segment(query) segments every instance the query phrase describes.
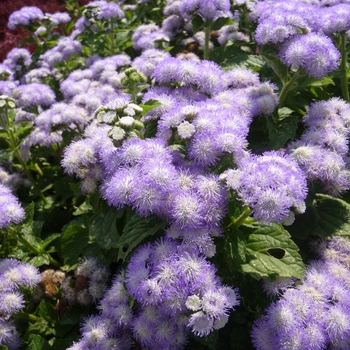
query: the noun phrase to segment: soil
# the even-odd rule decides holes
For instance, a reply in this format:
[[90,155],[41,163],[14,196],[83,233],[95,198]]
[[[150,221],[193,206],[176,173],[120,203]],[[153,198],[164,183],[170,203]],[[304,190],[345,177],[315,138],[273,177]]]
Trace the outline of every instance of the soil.
[[[61,12],[65,11],[65,0],[0,0],[0,63],[5,59],[8,52],[13,48],[18,47],[19,41],[27,37],[26,31],[22,28],[18,28],[15,30],[9,30],[7,26],[8,19],[11,14],[15,11],[19,10],[25,6],[35,6],[41,9],[45,13],[50,13]],[[30,45],[26,44],[22,46],[26,48],[32,52],[34,48]],[[85,0],[79,1],[79,4],[82,5],[89,2]]]

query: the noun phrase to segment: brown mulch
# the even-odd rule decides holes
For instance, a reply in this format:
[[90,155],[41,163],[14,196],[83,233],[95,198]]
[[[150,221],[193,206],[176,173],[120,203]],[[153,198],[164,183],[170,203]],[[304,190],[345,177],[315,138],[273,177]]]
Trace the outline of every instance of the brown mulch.
[[[27,35],[23,29],[21,28],[12,31],[8,29],[7,25],[8,19],[11,13],[20,9],[25,6],[34,6],[38,7],[45,13],[50,13],[61,12],[65,11],[65,0],[0,0],[0,63],[5,59],[8,52],[13,48],[18,46],[19,41],[27,37]],[[34,48],[27,44],[23,46],[29,50],[32,51]],[[89,1],[79,1],[80,5],[85,4]]]

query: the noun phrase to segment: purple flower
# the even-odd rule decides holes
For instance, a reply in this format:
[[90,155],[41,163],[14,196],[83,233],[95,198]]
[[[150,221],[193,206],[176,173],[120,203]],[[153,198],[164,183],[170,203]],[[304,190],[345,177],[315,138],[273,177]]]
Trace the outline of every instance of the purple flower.
[[348,31],[350,28],[350,5],[346,3],[339,3],[332,6],[326,7],[322,7],[319,12],[319,24],[323,32],[330,35],[334,33],[339,33],[344,31]]
[[59,26],[59,25],[68,23],[71,19],[70,15],[68,13],[64,12],[57,12],[53,14],[46,14],[45,17],[48,18],[51,24],[51,25],[55,26]]
[[23,71],[27,70],[32,62],[31,56],[30,52],[26,49],[22,48],[14,48],[7,54],[6,58],[3,62],[3,64],[7,66],[17,75]]
[[[265,314],[255,322],[251,334],[253,343],[257,350],[289,348],[323,350],[335,344],[337,349],[347,349],[348,341],[350,335],[349,318],[349,285],[344,277],[349,275],[348,265],[336,261],[336,256],[343,253],[337,250],[337,243],[333,244],[333,239],[336,241],[340,240],[347,245],[349,239],[335,237],[323,246],[318,253],[324,258],[310,264],[304,278],[296,288],[287,288],[279,299],[268,307]],[[333,249],[334,254],[330,254]]]
[[125,17],[124,12],[121,10],[119,5],[115,3],[110,3],[106,1],[100,0],[96,1],[91,1],[91,2],[87,4],[86,8],[93,8],[93,13],[96,17],[97,19],[102,20],[108,20],[114,18],[121,18]]
[[291,224],[293,217],[292,209],[299,213],[303,213],[305,209],[304,201],[307,193],[306,178],[296,162],[290,157],[279,152],[272,151],[264,153],[262,156],[252,156],[242,160],[237,170],[228,170],[226,179],[228,186],[236,190],[240,199],[247,205],[251,207],[255,218],[262,223],[285,222],[285,224]]
[[40,8],[33,6],[24,6],[19,10],[12,13],[9,18],[8,23],[8,27],[10,30],[14,30],[17,26],[28,26],[31,22],[42,19],[44,15]]
[[17,199],[6,186],[0,184],[0,228],[7,227],[12,222],[17,224],[23,220],[25,213],[23,209],[20,205]]
[[293,147],[290,152],[291,157],[296,160],[300,167],[311,181],[320,180],[323,185],[325,191],[333,196],[337,196],[350,188],[350,180],[349,175],[346,169],[346,164],[340,155],[328,149],[317,146],[300,144]]
[[179,7],[179,11],[182,17],[186,19],[191,19],[191,17],[194,13],[198,13],[204,20],[214,20],[220,17],[232,17],[232,13],[230,11],[230,4],[229,0],[205,0],[201,1],[197,0],[186,0],[180,2]]
[[0,345],[6,346],[11,350],[17,349],[21,346],[18,332],[16,330],[15,326],[12,322],[12,321],[5,320],[0,318]]
[[72,39],[68,37],[63,37],[58,40],[56,45],[51,49],[46,51],[45,53],[40,56],[40,59],[51,68],[53,68],[55,64],[59,63],[65,60],[69,60],[70,57],[75,54],[80,54],[82,51],[82,46],[79,41]]
[[170,54],[164,51],[159,50],[155,49],[150,49],[143,51],[143,52],[140,56],[135,58],[132,64],[132,67],[136,68],[138,71],[143,73],[149,78],[153,75],[155,67],[162,61],[165,59],[170,57]]
[[50,106],[55,102],[56,98],[55,94],[48,85],[37,83],[33,83],[31,84],[23,85],[19,85],[13,93],[13,95],[19,107],[26,107],[28,108],[38,106]]
[[284,63],[294,69],[303,68],[307,74],[319,79],[323,77],[332,71],[337,69],[339,65],[340,54],[329,37],[322,34],[312,33],[304,35],[298,35],[287,41],[283,44],[280,50],[280,57]]
[[252,86],[257,86],[260,84],[259,75],[256,73],[248,69],[244,68],[235,68],[231,70],[224,73],[222,77],[222,78],[224,82],[224,87],[227,89],[233,89],[244,88]]

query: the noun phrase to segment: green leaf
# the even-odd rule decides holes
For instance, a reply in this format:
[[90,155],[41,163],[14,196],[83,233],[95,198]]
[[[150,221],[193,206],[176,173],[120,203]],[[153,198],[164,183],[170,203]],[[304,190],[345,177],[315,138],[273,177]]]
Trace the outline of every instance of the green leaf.
[[305,270],[304,264],[300,255],[298,246],[292,241],[288,232],[279,225],[270,225],[272,226],[256,227],[241,226],[247,236],[246,249],[246,263],[241,265],[242,271],[249,274],[256,279],[278,276],[283,277],[293,277],[302,278]]
[[265,60],[279,78],[284,83],[287,78],[288,71],[288,67],[285,65],[278,59],[273,55],[266,53],[261,53],[261,54]]
[[51,322],[55,322],[57,319],[57,311],[48,299],[42,299],[39,305],[38,309],[38,313],[40,317],[50,323]]
[[267,119],[267,123],[269,134],[269,144],[271,148],[276,150],[284,146],[286,142],[290,139],[295,139],[296,132],[298,125],[298,118],[295,116],[290,116],[284,115],[282,120],[274,121],[270,118]]
[[290,116],[294,111],[291,109],[287,107],[283,107],[278,109],[278,119],[281,120],[285,118]]
[[143,116],[151,110],[162,105],[161,104],[158,100],[149,100],[144,104],[140,104],[139,106],[143,109],[142,114]]
[[194,339],[205,347],[206,347],[209,349],[213,350],[217,349],[217,345],[219,337],[219,333],[217,330],[213,330],[208,336],[202,337],[196,336],[192,334],[191,335]]
[[199,29],[203,26],[204,22],[202,17],[200,15],[196,14],[193,16],[192,23],[192,27],[193,33],[197,33]]
[[61,237],[61,234],[53,234],[49,236],[45,239],[43,241],[40,245],[40,249],[43,250],[45,250],[48,245],[58,238]]
[[[228,66],[238,66],[243,63],[247,60],[249,55],[245,52],[236,46],[234,45],[226,45],[215,48],[209,52],[209,59],[219,64],[223,67]],[[247,62],[246,65],[248,65]]]
[[71,306],[67,309],[62,317],[59,322],[62,325],[74,325],[79,324],[82,318],[84,318],[88,312],[87,308],[82,308],[80,305],[76,304]]
[[215,22],[213,24],[211,28],[213,30],[218,30],[228,23],[231,20],[227,17],[221,17],[217,18]]
[[88,232],[87,228],[77,224],[73,224],[68,226],[61,237],[61,257],[65,260],[65,264],[71,265],[76,263],[79,257],[82,252],[88,245]]
[[30,37],[23,39],[19,41],[18,46],[21,47],[25,44],[30,43],[35,43],[35,39],[33,37]]
[[296,220],[289,229],[293,236],[297,238],[305,239],[310,235],[316,235],[325,238],[335,236],[350,236],[350,204],[341,199],[322,194],[316,194],[310,206],[308,206],[304,214],[296,216]]
[[117,248],[119,246],[119,242],[120,236],[117,230],[116,220],[120,218],[124,215],[124,209],[117,209],[113,207],[106,206],[92,216],[90,222],[89,235],[94,238],[101,247],[105,249]]
[[[12,151],[8,149],[4,149],[6,150],[1,150],[0,155],[0,162],[3,161],[7,161],[12,159],[13,155],[13,151]],[[0,138],[3,137],[1,132],[0,137]]]
[[328,77],[325,77],[325,78],[318,80],[314,80],[310,85],[318,87],[326,86],[331,85],[335,85],[335,84],[332,78]]
[[127,222],[123,230],[123,234],[120,239],[119,243],[118,260],[120,259],[125,260],[129,253],[137,246],[146,238],[155,234],[162,229],[167,225],[165,221],[159,220],[156,216],[152,216],[147,218],[142,217],[136,214],[134,214]]
[[246,238],[242,231],[238,229],[232,229],[226,234],[224,239],[219,239],[217,245],[218,257],[215,259],[219,260],[217,264],[220,271],[227,271],[230,275],[240,269],[242,264],[246,263],[246,251],[245,247],[246,243]]
[[22,223],[23,227],[24,226],[28,225],[31,226],[33,220],[35,209],[34,204],[32,201],[25,209],[25,218]]
[[35,267],[39,267],[45,265],[49,265],[50,263],[50,258],[49,254],[44,254],[46,253],[39,255],[32,258],[27,261],[29,263],[35,266]]
[[28,350],[47,350],[51,349],[51,347],[47,340],[37,334],[31,334],[30,333],[29,338]]

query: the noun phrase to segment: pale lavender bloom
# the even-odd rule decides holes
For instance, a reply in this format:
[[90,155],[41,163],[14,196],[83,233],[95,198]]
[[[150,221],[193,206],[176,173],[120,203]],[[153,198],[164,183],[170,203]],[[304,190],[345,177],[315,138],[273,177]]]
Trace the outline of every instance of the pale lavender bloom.
[[153,76],[157,82],[165,84],[168,83],[178,84],[185,87],[192,87],[198,89],[199,91],[209,95],[217,93],[223,90],[221,79],[222,72],[219,66],[213,62],[209,61],[204,61],[198,62],[191,60],[182,60],[174,58],[166,58],[157,65],[154,71]]
[[234,42],[238,41],[242,41],[249,42],[249,36],[239,31],[238,32],[238,27],[237,23],[232,25],[228,25],[224,26],[217,31],[218,39],[217,39],[220,44],[220,45],[224,45],[229,41]]
[[167,0],[166,5],[163,12],[165,16],[169,16],[174,14],[176,15],[180,15],[179,8],[181,1],[179,0]]
[[35,119],[35,125],[41,129],[49,133],[54,129],[55,130],[61,128],[64,130],[69,129],[78,131],[83,129],[89,121],[86,111],[84,109],[74,105],[70,105],[63,102],[59,102],[51,106],[51,108],[39,114]]
[[249,99],[251,104],[250,108],[250,112],[252,116],[256,116],[261,114],[268,115],[272,114],[279,102],[278,95],[273,91],[278,88],[273,84],[268,82],[264,82],[259,85],[248,88],[247,93]]
[[298,35],[287,41],[282,46],[280,52],[280,56],[283,62],[295,70],[299,68],[303,68],[307,74],[319,79],[331,72],[337,69],[339,65],[340,53],[334,45],[331,39],[323,34],[310,33],[305,35]]
[[125,15],[118,4],[109,2],[102,0],[98,0],[96,1],[92,1],[86,5],[86,8],[93,8],[93,13],[96,18],[100,20],[107,20],[115,18],[121,18],[125,17]]
[[13,81],[14,79],[13,75],[14,75],[13,71],[5,64],[0,64],[0,80],[3,81]]
[[339,349],[346,349],[347,344],[350,334],[349,320],[350,316],[349,311],[349,284],[346,278],[349,273],[348,264],[339,262],[334,262],[332,258],[342,253],[338,249],[338,244],[332,245],[334,237],[319,250],[322,259],[312,262],[308,267],[304,278],[298,286],[286,289],[279,299],[268,307],[265,314],[255,322],[251,334],[252,340],[257,350],[265,350],[287,348],[322,350],[330,348]]
[[71,19],[70,15],[68,13],[64,12],[57,12],[53,14],[46,13],[45,16],[50,22],[52,26],[59,26],[59,25],[68,23]]
[[140,37],[136,42],[134,40],[134,48],[137,50],[142,50],[153,49],[158,47],[164,42],[169,42],[170,40],[168,33],[164,32],[164,31],[160,29],[151,32]]
[[199,83],[198,85],[200,90],[204,93],[208,95],[214,95],[218,93],[223,90],[222,77],[222,71],[220,66],[215,63],[211,61],[204,60],[199,64],[199,69],[201,73],[198,79]]
[[296,160],[299,165],[310,181],[320,180],[323,185],[324,190],[328,193],[334,196],[338,196],[343,192],[350,188],[350,178],[349,173],[346,168],[346,163],[340,155],[328,149],[315,145],[305,145],[301,143],[291,147],[290,152],[291,157]]
[[30,182],[28,183],[29,180],[25,179],[18,173],[12,173],[8,171],[3,167],[0,166],[0,182],[11,190],[13,191],[21,186],[26,186],[26,187],[30,186]]
[[25,213],[23,209],[19,203],[18,200],[5,185],[0,184],[0,213],[1,211],[0,220],[0,228],[6,227],[11,223],[18,223],[22,221],[25,215]]
[[244,88],[252,86],[258,86],[260,83],[259,75],[251,70],[244,68],[235,68],[231,70],[224,72],[222,78],[224,82],[224,87],[227,89],[231,89]]
[[167,34],[171,37],[175,35],[177,33],[181,31],[184,25],[184,21],[180,16],[174,15],[170,15],[172,16],[167,17],[163,20],[161,29]]
[[302,135],[301,140],[304,144],[311,145],[317,145],[331,150],[341,155],[345,160],[348,150],[348,140],[349,128],[348,128],[350,121],[349,117],[350,107],[345,101],[338,98],[333,98],[327,101],[319,101],[310,105],[308,112],[303,118],[303,121],[308,128],[308,130]]
[[[24,308],[25,301],[23,293],[20,290],[21,287],[34,287],[41,281],[41,276],[37,268],[29,264],[23,264],[14,259],[2,259],[0,262],[0,297],[1,301],[0,308],[0,345],[6,346],[10,349],[16,349],[20,347],[20,339],[14,325],[10,319],[11,316]],[[1,213],[0,217],[2,218],[4,213]],[[8,196],[7,200],[12,200]]]
[[170,40],[166,33],[160,29],[157,25],[153,24],[143,24],[139,26],[134,32],[132,36],[132,40],[134,44],[134,48],[137,50],[146,49],[150,49],[155,48],[155,41],[159,40],[163,40],[168,41]]
[[230,0],[201,0],[203,1],[195,0],[184,0],[186,1],[181,1],[179,7],[179,11],[182,17],[186,19],[190,19],[194,13],[198,13],[204,20],[214,20],[220,17],[232,17],[232,13],[230,11]]
[[6,58],[2,63],[7,66],[16,74],[18,74],[24,70],[27,70],[32,62],[31,56],[30,52],[26,49],[22,48],[14,48],[7,54]]
[[90,79],[82,79],[78,81],[73,80],[68,77],[67,79],[62,81],[60,85],[60,89],[63,94],[65,98],[65,100],[68,100],[79,94],[87,92],[92,82]]
[[48,85],[43,84],[39,83],[31,83],[33,84],[20,85],[13,91],[13,95],[19,107],[29,107],[27,108],[38,106],[50,106],[55,102],[56,98],[55,94]]
[[323,32],[330,35],[334,33],[339,33],[344,31],[348,31],[350,28],[350,3],[340,3],[338,4],[334,4],[334,6],[326,7],[321,8],[319,12],[320,19],[319,20],[319,24]]
[[18,85],[19,84],[17,80],[17,82],[11,81],[1,81],[0,79],[0,94],[3,95],[12,96],[12,92]]
[[143,51],[141,55],[138,57],[136,57],[132,63],[132,67],[136,68],[139,71],[143,73],[149,78],[153,75],[155,67],[162,61],[165,59],[170,57],[170,54],[164,51],[159,50],[155,49],[150,49]]
[[63,37],[58,40],[56,45],[51,49],[46,51],[45,53],[40,56],[40,59],[47,63],[49,67],[53,67],[56,64],[61,62],[65,60],[69,60],[70,57],[75,54],[80,54],[82,51],[82,46],[79,41],[72,39],[68,37]]
[[90,69],[92,72],[92,78],[97,80],[104,71],[113,71],[117,70],[121,67],[130,65],[131,64],[131,60],[129,56],[125,54],[120,54],[112,56],[111,56],[101,59],[97,59],[91,64]]
[[[239,303],[237,291],[221,285],[215,274],[215,268],[192,247],[185,251],[183,246],[176,246],[176,241],[169,239],[164,239],[153,244],[139,247],[132,256],[126,274],[126,284],[130,294],[145,305],[153,305],[162,309],[165,314],[175,317],[190,309],[186,306],[188,298],[195,296],[202,300],[202,313],[207,314],[210,319],[208,331],[204,332],[198,331],[199,323],[189,321],[188,326],[201,336],[210,332],[214,321],[227,313]],[[149,322],[157,322],[156,318],[147,316]],[[153,294],[154,298],[149,298]]]
[[283,222],[288,225],[293,219],[293,210],[299,213],[303,213],[305,209],[304,201],[307,194],[306,177],[295,161],[290,157],[280,152],[272,151],[264,153],[262,156],[252,156],[241,161],[237,170],[228,170],[226,179],[228,186],[236,190],[240,199],[247,205],[251,207],[255,218],[262,223]]
[[19,348],[21,344],[20,341],[18,332],[16,330],[15,326],[12,322],[8,320],[0,319],[0,345],[7,346],[9,350],[14,350]]
[[42,68],[36,68],[29,71],[23,78],[25,84],[38,83],[43,83],[43,80],[51,75],[52,73],[49,68],[44,67],[40,67]]
[[32,22],[42,19],[44,15],[40,8],[33,6],[24,6],[19,10],[12,13],[9,18],[8,23],[8,27],[10,30],[14,30],[17,26],[27,26]]
[[14,313],[16,313],[24,307],[24,300],[23,296],[20,292],[14,291],[7,291],[4,293],[0,293],[0,296],[2,301],[0,305],[0,313],[5,319],[9,316]]

